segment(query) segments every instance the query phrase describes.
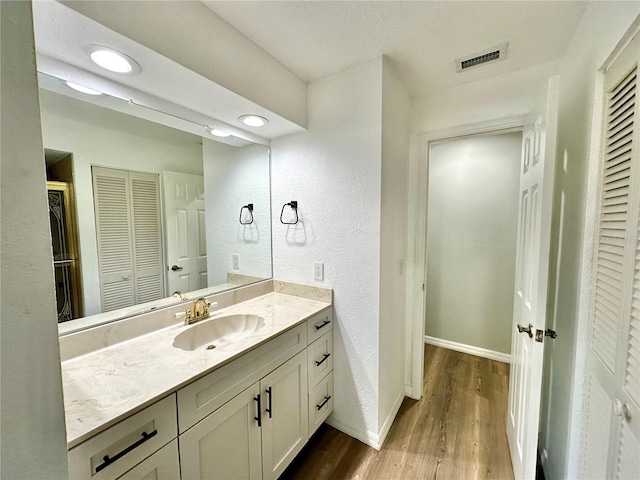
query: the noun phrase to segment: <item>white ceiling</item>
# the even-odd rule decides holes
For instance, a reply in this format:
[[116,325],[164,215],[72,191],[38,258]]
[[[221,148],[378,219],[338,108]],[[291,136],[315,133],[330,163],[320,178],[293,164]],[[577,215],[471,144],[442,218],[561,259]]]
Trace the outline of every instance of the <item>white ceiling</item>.
[[[586,2],[538,1],[487,2],[481,1],[350,1],[336,2],[314,1],[216,1],[202,0],[204,4],[264,49],[302,79],[309,81],[341,70],[349,66],[383,54],[390,58],[393,68],[413,95],[420,98],[430,92],[552,61],[562,56],[586,7]],[[494,46],[504,41],[509,42],[508,60],[457,74],[453,60]]]
[[[166,111],[194,122],[224,129],[241,138],[263,143],[265,139],[273,138],[302,130],[298,125],[225,88],[144,46],[116,32],[56,1],[48,0],[33,1],[34,30],[39,71],[84,85],[123,99],[132,99],[138,103],[158,108],[175,106],[184,107]],[[92,63],[85,49],[91,45],[105,45],[125,53],[141,64],[141,73],[134,75],[125,75],[109,72]],[[269,124],[263,128],[250,130],[238,121],[239,116],[247,113],[262,115],[269,119]],[[163,101],[149,105],[159,99]]]

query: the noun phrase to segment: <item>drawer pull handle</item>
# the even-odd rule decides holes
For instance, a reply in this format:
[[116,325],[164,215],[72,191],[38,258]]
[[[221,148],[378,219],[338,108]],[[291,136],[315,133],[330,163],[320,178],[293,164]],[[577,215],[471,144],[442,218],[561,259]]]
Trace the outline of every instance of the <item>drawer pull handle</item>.
[[318,366],[319,366],[327,360],[331,355],[330,353],[325,353],[323,357],[320,361],[315,361],[317,367]]
[[258,394],[254,399],[257,403],[257,410],[258,414],[257,417],[254,417],[254,420],[256,420],[259,428],[260,426],[261,428],[261,403],[260,394]]
[[318,325],[314,325],[316,331],[319,330],[327,325],[331,323],[331,321],[327,319],[325,319],[324,322]]
[[332,397],[330,396],[326,396],[325,395],[324,400],[321,404],[317,405],[316,406],[316,407],[318,411],[322,409]]
[[103,457],[104,463],[103,463],[96,467],[96,474],[122,457],[141,445],[153,437],[158,433],[157,428],[150,433],[142,432],[142,438],[138,440],[134,443],[112,457],[106,455]]
[[268,395],[268,407],[266,410],[266,411],[268,414],[269,418],[272,418],[272,387],[268,387],[266,390],[266,392]]

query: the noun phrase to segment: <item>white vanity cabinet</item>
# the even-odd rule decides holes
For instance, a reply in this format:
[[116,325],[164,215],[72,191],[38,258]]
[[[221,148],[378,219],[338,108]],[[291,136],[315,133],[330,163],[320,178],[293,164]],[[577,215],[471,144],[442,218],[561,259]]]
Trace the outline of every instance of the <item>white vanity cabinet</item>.
[[307,357],[305,349],[199,422],[179,437],[182,480],[237,479],[276,479],[308,440],[308,410],[306,390]]
[[178,451],[178,443],[176,439],[166,445],[123,475],[117,480],[176,480],[180,478],[180,471]]
[[305,350],[288,361],[273,372],[261,380],[260,384],[263,397],[262,414],[262,441],[263,479],[268,480],[277,478],[301,450],[308,440],[307,366],[307,351]]
[[[175,395],[172,394],[139,412],[125,419],[106,430],[92,437],[69,451],[69,480],[112,480],[120,477],[142,461],[176,438],[177,434],[176,403]],[[163,470],[174,469],[178,466],[176,449],[175,461],[171,467],[167,466]]]
[[328,308],[296,326],[185,386],[161,400],[89,439],[69,451],[70,480],[146,480],[277,479],[302,449],[311,435],[333,410],[333,374],[332,309]]
[[309,344],[307,349],[308,355],[308,428],[310,437],[316,431],[333,410],[333,321],[332,310],[328,309],[309,319],[307,323]]
[[258,396],[260,392],[259,382],[250,387],[212,413],[180,436],[179,441],[180,447],[182,480],[211,479],[237,479],[258,480],[262,478],[261,439],[261,430],[258,424]]

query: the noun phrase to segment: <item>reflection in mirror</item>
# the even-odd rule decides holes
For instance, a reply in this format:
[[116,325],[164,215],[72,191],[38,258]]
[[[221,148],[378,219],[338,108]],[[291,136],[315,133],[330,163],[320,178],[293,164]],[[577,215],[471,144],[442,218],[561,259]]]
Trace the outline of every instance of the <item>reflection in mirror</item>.
[[[271,258],[269,149],[232,136],[218,141],[192,133],[205,131],[204,126],[192,124],[110,97],[82,95],[64,86],[59,80],[40,74],[42,125],[48,185],[58,304],[58,319],[63,333],[127,316],[137,312],[181,302],[187,297],[222,291],[271,277]],[[248,203],[253,205],[250,218],[245,207]],[[187,125],[187,131],[175,128],[179,124]],[[93,318],[72,321],[89,315]]]

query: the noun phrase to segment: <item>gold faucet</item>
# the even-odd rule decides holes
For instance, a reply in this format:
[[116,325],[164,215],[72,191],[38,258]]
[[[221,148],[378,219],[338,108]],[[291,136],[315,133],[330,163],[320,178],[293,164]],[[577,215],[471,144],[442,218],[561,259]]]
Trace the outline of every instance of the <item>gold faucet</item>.
[[185,301],[189,298],[180,291],[175,291],[172,296],[181,299],[179,300]]
[[175,314],[176,318],[184,316],[184,325],[190,325],[199,321],[210,317],[209,306],[216,306],[219,304],[217,302],[211,303],[202,297],[194,301],[192,308],[187,310],[186,312],[179,312]]

